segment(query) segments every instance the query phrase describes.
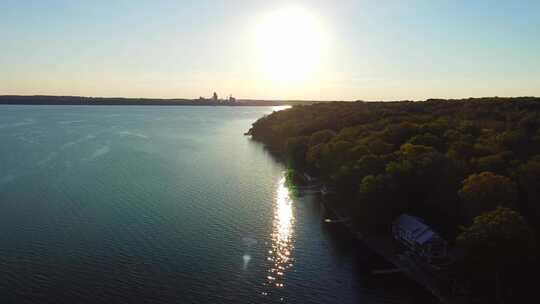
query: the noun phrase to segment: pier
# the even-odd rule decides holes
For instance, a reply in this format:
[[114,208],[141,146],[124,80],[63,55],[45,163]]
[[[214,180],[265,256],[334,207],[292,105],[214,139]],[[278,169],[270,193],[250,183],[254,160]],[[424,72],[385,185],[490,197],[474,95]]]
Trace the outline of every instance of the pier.
[[354,234],[356,238],[362,242],[375,253],[385,259],[394,268],[388,269],[375,270],[370,273],[373,275],[386,275],[398,273],[402,273],[422,286],[437,298],[441,303],[448,304],[457,304],[466,303],[465,298],[457,296],[451,291],[457,289],[456,284],[449,279],[447,275],[433,266],[419,260],[412,252],[400,250],[399,246],[390,234],[386,235],[369,235],[357,231],[349,217],[345,216],[342,210],[338,210],[330,206],[323,196],[320,200],[321,210],[325,213],[330,215],[330,218],[325,217],[325,223],[339,223],[345,226]]

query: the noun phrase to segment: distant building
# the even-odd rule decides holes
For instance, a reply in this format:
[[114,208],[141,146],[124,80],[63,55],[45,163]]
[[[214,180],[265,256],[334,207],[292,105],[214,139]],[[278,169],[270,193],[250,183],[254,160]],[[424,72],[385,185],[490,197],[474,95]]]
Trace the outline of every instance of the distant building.
[[235,99],[232,95],[232,93],[229,97],[228,101],[231,103],[237,102],[236,101],[236,97]]
[[218,100],[218,96],[216,92],[214,92],[212,97],[212,101],[217,102]]
[[420,218],[406,214],[402,214],[393,222],[392,229],[393,237],[407,248],[430,263],[447,258],[448,254],[448,246],[447,242],[428,226]]

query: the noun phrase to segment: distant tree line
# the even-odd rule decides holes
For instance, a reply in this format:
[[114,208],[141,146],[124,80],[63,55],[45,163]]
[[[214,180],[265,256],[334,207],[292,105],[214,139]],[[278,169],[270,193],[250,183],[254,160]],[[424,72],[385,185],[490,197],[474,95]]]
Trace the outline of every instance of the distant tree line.
[[238,100],[231,96],[225,100],[218,100],[216,92],[215,98],[182,99],[176,98],[172,99],[150,98],[133,98],[111,97],[95,97],[73,96],[58,96],[38,95],[34,96],[12,95],[0,95],[0,104],[43,105],[148,105],[171,106],[214,106],[218,105],[233,106],[273,106],[288,105],[294,103],[312,103],[310,102],[298,101],[298,102],[263,100]]
[[345,102],[321,103],[308,106],[296,106],[288,110],[275,112],[256,121],[249,132],[254,140],[260,141],[293,168],[315,175],[339,194],[334,204],[349,211],[359,228],[376,233],[385,233],[398,215],[406,212],[422,217],[445,237],[465,252],[465,257],[455,268],[461,267],[461,274],[477,283],[477,290],[489,289],[493,278],[497,277],[497,285],[503,277],[506,290],[525,289],[524,272],[538,266],[539,256],[534,236],[540,234],[540,98],[524,97],[520,98],[487,98],[456,100],[429,100],[421,102]]

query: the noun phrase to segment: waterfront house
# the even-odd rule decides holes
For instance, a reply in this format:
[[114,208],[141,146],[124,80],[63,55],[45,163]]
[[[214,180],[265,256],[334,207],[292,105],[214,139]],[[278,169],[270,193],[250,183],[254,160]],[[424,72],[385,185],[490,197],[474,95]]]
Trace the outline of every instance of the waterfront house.
[[448,252],[447,248],[448,246],[447,242],[434,231],[429,226],[425,224],[423,220],[417,217],[406,214],[402,214],[393,222],[392,229],[393,237],[412,252],[424,259],[429,263],[432,263],[447,258]]

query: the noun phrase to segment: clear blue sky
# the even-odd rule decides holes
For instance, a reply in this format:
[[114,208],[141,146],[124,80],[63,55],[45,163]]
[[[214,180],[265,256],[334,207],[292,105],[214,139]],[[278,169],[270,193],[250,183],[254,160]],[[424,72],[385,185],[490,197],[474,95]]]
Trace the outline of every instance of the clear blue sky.
[[[142,97],[188,97],[209,96],[214,90],[223,95],[231,93],[240,98],[348,100],[363,99],[369,100],[422,99],[433,97],[506,96],[540,96],[540,1],[437,0],[321,1],[242,1],[238,0],[208,1],[203,0],[165,1],[111,0],[104,1],[0,0],[0,94],[39,94]],[[267,17],[289,7],[301,8],[303,14],[316,21],[316,46],[275,38],[263,57],[260,42],[268,32],[258,30],[267,19],[271,28],[283,19]],[[266,75],[263,66],[278,65],[285,61],[292,67],[282,67],[282,78]],[[314,49],[312,60],[295,67],[299,51]],[[296,73],[300,69],[305,72],[302,79],[288,79],[286,75]],[[300,34],[310,34],[310,29],[301,29]],[[296,24],[286,20],[288,28]],[[302,15],[298,20],[309,20]]]

